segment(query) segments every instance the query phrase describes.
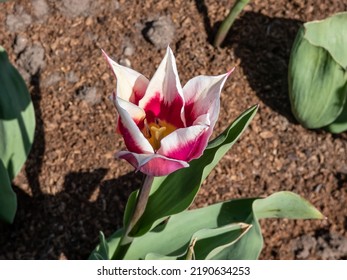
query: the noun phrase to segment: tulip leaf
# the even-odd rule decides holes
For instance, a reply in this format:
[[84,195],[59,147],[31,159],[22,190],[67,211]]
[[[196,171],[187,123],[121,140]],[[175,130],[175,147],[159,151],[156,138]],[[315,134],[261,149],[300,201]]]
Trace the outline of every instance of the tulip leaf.
[[342,111],[336,120],[332,123],[325,128],[332,133],[341,133],[347,130],[347,100]]
[[4,49],[0,45],[0,135],[0,144],[1,175],[0,200],[6,204],[1,204],[0,209],[0,217],[8,222],[12,222],[17,205],[14,192],[9,192],[10,183],[20,170],[26,160],[32,144],[34,136],[35,122],[35,118],[34,111],[29,92],[22,77],[9,61],[7,54]]
[[[342,112],[347,96],[347,80],[345,70],[335,61],[327,50],[321,47],[312,45],[306,38],[306,32],[305,28],[301,28],[298,33],[292,49],[289,65],[288,75],[289,93],[293,113],[299,122],[304,126],[311,129],[324,127],[334,122]],[[330,33],[325,33],[326,39],[331,44]]]
[[332,57],[343,69],[347,69],[347,31],[347,12],[343,12],[334,15],[323,20],[319,21],[315,21],[304,24],[305,28],[305,38],[313,45],[327,50]]
[[291,54],[289,65],[288,79],[289,83],[289,94],[293,113],[299,122],[304,126],[308,128],[319,128],[324,127],[328,130],[334,133],[339,133],[347,129],[347,114],[346,110],[347,96],[347,33],[343,31],[347,29],[347,12],[339,13],[320,21],[315,21],[306,23],[300,29],[296,37]]
[[[217,164],[224,155],[238,139],[246,128],[256,113],[258,106],[255,105],[240,115],[224,132],[211,142],[205,150],[202,156],[198,159],[191,161],[188,168],[181,169],[167,176],[160,177],[156,177],[152,185],[151,191],[145,211],[136,226],[139,231],[131,234],[135,236],[140,236],[150,230],[153,226],[169,216],[180,212],[188,208],[193,201],[203,181]],[[137,192],[130,195],[124,216],[125,218],[124,224],[126,225],[136,200]]]
[[27,88],[23,79],[16,69],[12,66],[4,49],[0,46],[0,133],[1,144],[0,149],[0,156],[11,180],[16,176],[26,160],[32,144],[33,143],[35,126],[35,117],[33,105]]
[[[199,260],[210,259],[214,256],[219,252],[236,242],[250,229],[250,225],[242,223],[234,223],[222,227],[214,228],[204,228],[194,233],[188,243],[186,243],[187,247],[183,246],[181,250],[178,250],[172,254],[167,255],[163,255],[159,253],[149,253],[145,255],[145,259],[150,259],[154,260],[159,259],[197,259]],[[183,212],[187,215],[189,215],[189,212]],[[188,252],[192,253],[187,257]],[[163,250],[163,254],[168,250]]]
[[100,244],[97,252],[95,252],[94,257],[97,260],[107,260],[109,259],[108,254],[109,256],[109,246],[107,242],[103,233],[104,232],[100,232],[99,235]]
[[12,223],[14,219],[16,211],[17,205],[17,200],[16,195],[12,189],[10,180],[7,172],[1,159],[0,160],[0,220],[2,220],[8,223]]
[[[258,219],[265,218],[314,219],[323,219],[322,214],[303,198],[296,194],[284,191],[276,193],[266,198],[256,198],[236,199],[193,210],[187,210],[170,217],[168,221],[157,226],[143,236],[135,238],[125,255],[125,259],[184,259],[193,240],[197,241],[193,247],[193,252],[196,259],[257,259],[263,246],[263,239]],[[120,230],[108,239],[109,258],[111,257],[119,241],[122,230]],[[95,259],[100,250],[100,246],[91,254],[90,259]]]
[[287,191],[281,191],[273,194],[265,199],[259,199],[254,202],[253,206],[253,210],[256,215],[258,219],[269,218],[277,218],[300,219],[323,219],[324,217],[319,211],[306,200],[300,196],[294,193]]

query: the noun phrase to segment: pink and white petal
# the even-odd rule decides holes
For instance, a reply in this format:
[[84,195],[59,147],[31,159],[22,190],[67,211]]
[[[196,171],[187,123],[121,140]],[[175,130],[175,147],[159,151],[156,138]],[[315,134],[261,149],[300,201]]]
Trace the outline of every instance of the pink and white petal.
[[121,65],[112,60],[102,49],[102,51],[113,72],[117,79],[117,95],[123,99],[131,102],[137,105],[144,95],[148,86],[149,80],[141,74],[127,67]]
[[125,101],[122,101],[118,96],[115,100],[115,104],[117,111],[119,115],[118,126],[119,131],[122,135],[124,139],[125,144],[128,150],[137,153],[152,153],[154,152],[153,148],[138,127],[132,117],[126,109],[126,108],[121,107],[125,105]]
[[199,157],[203,152],[207,144],[202,145],[201,140],[205,138],[203,137],[207,132],[209,130],[209,126],[205,125],[196,125],[185,128],[178,129],[173,132],[165,137],[161,141],[161,146],[157,153],[169,158],[173,158],[179,160],[183,160],[188,162],[192,159]]
[[210,114],[208,113],[206,114],[204,114],[199,116],[194,120],[193,125],[193,126],[196,125],[205,125],[209,127],[209,128],[211,127]]
[[213,127],[215,123],[218,118],[220,107],[220,94],[223,86],[227,78],[232,71],[231,71],[223,75],[215,76],[198,76],[188,81],[186,85],[184,86],[183,91],[185,102],[185,107],[184,111],[185,113],[186,125],[189,126],[193,124],[196,118],[197,118],[201,115],[209,113],[210,117],[211,126]]
[[118,105],[126,111],[130,116],[137,126],[145,119],[146,115],[144,110],[138,106],[119,97],[116,97],[117,102],[118,100]]
[[145,110],[149,118],[158,118],[163,119],[173,124],[177,127],[183,127],[184,121],[182,119],[184,106],[183,91],[179,79],[175,59],[171,49],[168,47],[165,55],[153,77],[149,83],[144,97],[139,101],[139,106]]
[[127,151],[121,151],[116,154],[117,158],[125,159],[126,160],[135,167],[136,171],[140,171],[145,174],[153,176],[165,176],[179,169],[185,168],[189,166],[188,162],[168,158],[161,155],[155,154],[140,154],[134,153]]

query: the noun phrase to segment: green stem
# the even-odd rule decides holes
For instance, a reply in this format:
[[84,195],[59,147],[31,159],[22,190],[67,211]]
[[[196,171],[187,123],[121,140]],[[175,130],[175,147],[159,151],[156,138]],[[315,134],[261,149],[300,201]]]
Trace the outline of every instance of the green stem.
[[222,23],[218,30],[213,44],[215,47],[219,47],[224,40],[228,32],[236,18],[248,3],[251,0],[237,0],[234,5],[231,9],[228,15]]
[[145,210],[147,203],[150,191],[154,178],[155,177],[147,175],[137,197],[137,201],[130,220],[126,226],[125,224],[125,229],[123,234],[117,247],[112,257],[112,260],[119,260],[123,259],[129,248],[134,238],[129,234],[134,230],[137,223],[143,214]]

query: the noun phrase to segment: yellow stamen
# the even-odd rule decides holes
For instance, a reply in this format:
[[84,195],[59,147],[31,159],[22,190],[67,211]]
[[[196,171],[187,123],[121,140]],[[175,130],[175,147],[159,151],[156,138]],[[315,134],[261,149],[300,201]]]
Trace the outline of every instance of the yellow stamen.
[[142,131],[144,135],[148,140],[151,145],[155,151],[159,150],[161,146],[161,140],[175,130],[176,130],[176,127],[164,121],[158,120],[160,119],[155,119],[153,123],[148,124],[146,119],[144,123],[145,125],[143,131]]

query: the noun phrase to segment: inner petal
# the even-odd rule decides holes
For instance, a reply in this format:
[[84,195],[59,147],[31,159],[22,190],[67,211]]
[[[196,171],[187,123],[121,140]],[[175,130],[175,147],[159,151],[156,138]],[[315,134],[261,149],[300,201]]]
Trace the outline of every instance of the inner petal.
[[182,111],[184,106],[184,102],[180,95],[177,95],[172,103],[168,103],[164,101],[158,92],[153,98],[148,101],[148,102],[143,108],[146,114],[146,117],[149,123],[155,122],[155,119],[159,119],[167,123],[172,124],[176,127],[179,128],[185,127],[184,123],[182,120]]

